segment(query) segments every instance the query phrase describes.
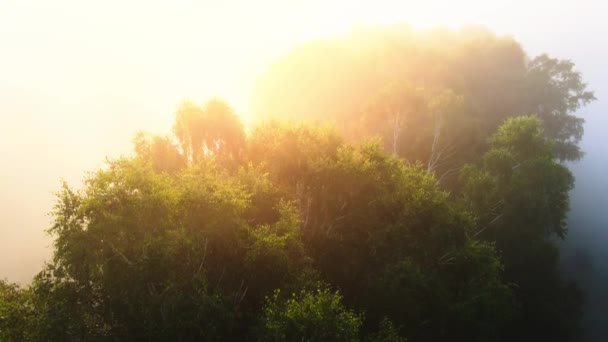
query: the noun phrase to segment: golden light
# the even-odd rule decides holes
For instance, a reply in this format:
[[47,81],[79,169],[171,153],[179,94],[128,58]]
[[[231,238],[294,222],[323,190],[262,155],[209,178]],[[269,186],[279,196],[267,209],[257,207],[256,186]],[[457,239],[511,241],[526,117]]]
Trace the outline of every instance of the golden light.
[[[536,15],[553,3],[544,0],[532,4],[528,1],[500,1],[465,0],[461,1],[349,1],[301,0],[153,1],[147,0],[131,1],[113,0],[94,2],[74,0],[0,0],[0,148],[4,159],[0,173],[1,203],[12,202],[14,207],[3,205],[0,213],[8,224],[0,228],[0,240],[16,248],[7,249],[0,245],[0,258],[15,266],[34,250],[43,250],[48,244],[43,232],[48,218],[40,214],[40,208],[51,208],[53,194],[61,177],[77,185],[84,171],[100,166],[105,156],[116,156],[129,151],[131,139],[139,129],[165,134],[172,123],[174,110],[182,97],[201,101],[218,95],[228,101],[247,124],[249,116],[251,86],[267,65],[295,44],[313,38],[325,37],[348,31],[358,25],[383,25],[405,21],[414,27],[441,25],[455,27],[465,24],[492,24],[491,29],[515,34],[527,30],[538,30],[538,25],[523,27],[509,15]],[[24,274],[0,263],[0,274],[26,280],[37,267],[47,252],[35,253],[35,267],[23,267]],[[37,179],[32,184],[21,179]]]

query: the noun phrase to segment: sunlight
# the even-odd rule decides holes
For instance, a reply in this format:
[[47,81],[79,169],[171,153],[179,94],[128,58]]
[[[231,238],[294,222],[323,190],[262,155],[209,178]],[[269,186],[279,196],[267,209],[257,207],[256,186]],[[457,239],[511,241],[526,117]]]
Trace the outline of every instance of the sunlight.
[[554,341],[606,340],[600,319],[608,304],[600,290],[606,288],[604,197],[606,165],[598,163],[606,130],[586,112],[606,112],[597,108],[606,80],[606,52],[599,38],[608,33],[607,4],[592,0],[561,3],[547,0],[377,0],[256,0],[109,0],[101,2],[74,0],[0,0],[0,341],[146,340],[151,341]]
[[[538,26],[543,19],[522,23],[508,19],[514,16],[529,16],[541,13],[552,18],[561,18],[577,8],[571,4],[554,9],[545,1],[491,1],[469,0],[459,1],[457,6],[448,0],[410,1],[385,0],[375,1],[272,0],[250,1],[239,0],[215,1],[180,0],[176,1],[112,0],[94,3],[71,0],[46,1],[42,0],[0,1],[0,92],[2,96],[0,103],[0,150],[7,159],[0,174],[6,194],[19,193],[21,205],[28,214],[6,213],[10,222],[19,222],[29,216],[20,239],[27,241],[29,233],[36,235],[36,243],[44,244],[44,234],[38,230],[47,220],[25,194],[43,191],[43,202],[48,204],[60,176],[72,183],[80,183],[82,171],[99,167],[104,157],[130,153],[132,137],[140,130],[162,134],[170,133],[176,108],[182,99],[189,98],[201,105],[209,98],[217,96],[226,100],[248,127],[253,120],[252,90],[256,81],[271,64],[296,45],[314,39],[337,36],[357,28],[404,23],[415,29],[430,28],[439,25],[457,29],[462,25],[477,24],[487,25],[500,34],[526,33],[529,40],[544,38],[548,31],[561,29],[576,32],[580,25]],[[14,182],[20,175],[38,179],[38,183]],[[48,166],[43,170],[33,166],[35,160]],[[588,11],[587,15],[595,15],[603,11]],[[1,236],[14,242],[13,237]]]
[[[447,11],[448,1],[381,1],[373,4],[359,1],[292,1],[267,0],[258,2],[242,1],[209,2],[187,1],[165,2],[133,1],[109,1],[94,5],[68,0],[60,0],[50,3],[41,1],[3,2],[0,6],[0,36],[4,46],[0,47],[5,63],[12,68],[2,67],[3,82],[26,88],[33,83],[41,90],[59,98],[69,95],[82,98],[120,104],[122,94],[163,94],[147,101],[164,101],[162,108],[169,108],[182,97],[203,99],[216,95],[230,100],[245,121],[249,120],[249,89],[255,78],[269,62],[298,42],[345,32],[356,26],[406,22],[415,27],[430,27],[438,24],[453,27],[466,23],[476,23],[490,12],[498,12],[502,5],[480,6],[481,1],[465,1]],[[146,121],[150,129],[161,129],[170,113],[152,113],[136,111],[126,114],[129,121]],[[70,117],[82,113],[62,113]],[[133,18],[137,18],[137,25],[132,25]],[[44,60],[35,59],[43,54]],[[21,51],[19,55],[10,52]]]

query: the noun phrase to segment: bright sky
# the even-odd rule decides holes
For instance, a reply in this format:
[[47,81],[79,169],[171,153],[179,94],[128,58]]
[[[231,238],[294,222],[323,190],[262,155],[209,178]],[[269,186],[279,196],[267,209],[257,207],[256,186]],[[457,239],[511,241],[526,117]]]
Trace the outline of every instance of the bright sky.
[[28,281],[48,254],[49,241],[42,232],[49,222],[47,215],[53,202],[52,192],[58,189],[60,178],[77,185],[86,171],[101,165],[105,156],[115,156],[129,151],[131,138],[140,129],[161,133],[169,132],[175,107],[184,96],[200,102],[216,94],[228,100],[247,122],[250,87],[266,65],[298,41],[349,31],[355,25],[385,24],[406,22],[415,27],[444,26],[457,27],[467,24],[483,24],[501,34],[513,35],[531,54],[547,51],[559,57],[573,58],[593,85],[608,79],[600,67],[608,56],[601,45],[608,29],[604,16],[608,7],[601,1],[580,0],[574,1],[491,1],[477,0],[447,1],[337,1],[319,0],[197,1],[113,0],[97,1],[75,0],[0,0],[0,155],[2,162],[0,173],[0,275],[15,281]]

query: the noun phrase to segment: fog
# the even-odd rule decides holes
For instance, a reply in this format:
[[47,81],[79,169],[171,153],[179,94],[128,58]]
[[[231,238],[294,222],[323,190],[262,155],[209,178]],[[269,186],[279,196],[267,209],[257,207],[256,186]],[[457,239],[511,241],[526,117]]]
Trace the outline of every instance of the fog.
[[268,63],[299,41],[349,30],[355,25],[388,24],[405,21],[416,27],[440,25],[455,27],[466,24],[484,25],[500,34],[512,35],[532,56],[545,51],[554,57],[572,59],[599,100],[579,112],[587,121],[582,145],[587,155],[582,161],[570,164],[576,178],[576,186],[571,196],[570,233],[564,248],[564,270],[579,280],[587,295],[585,326],[590,340],[598,341],[608,333],[608,321],[602,313],[608,308],[608,299],[604,289],[608,283],[608,253],[604,247],[608,241],[608,184],[606,180],[608,133],[608,72],[604,66],[608,53],[604,38],[608,33],[608,23],[603,17],[608,7],[603,1],[496,1],[491,4],[480,1],[463,1],[455,10],[451,1],[430,1],[425,6],[412,2],[380,1],[367,4],[343,1],[330,6],[321,1],[301,1],[289,6],[279,1],[244,2],[232,1],[220,5],[191,2],[101,2],[93,7],[76,1],[7,1],[0,2],[0,154],[2,161],[0,173],[0,277],[26,284],[50,255],[51,239],[43,232],[49,225],[54,193],[63,179],[77,187],[87,172],[103,165],[104,157],[115,157],[129,152],[131,140],[138,129],[164,133],[171,127],[173,111],[183,97],[201,101],[214,94],[226,98],[248,123],[249,93],[252,83]]
[[[587,154],[582,161],[569,165],[576,178],[575,188],[571,194],[571,210],[569,218],[569,235],[562,249],[562,261],[564,272],[575,279],[585,292],[585,299],[583,329],[589,341],[603,341],[608,334],[608,320],[605,315],[608,305],[608,262],[608,253],[605,247],[608,242],[608,214],[606,210],[608,206],[608,182],[605,177],[608,169],[608,158],[606,154],[608,139],[605,134],[608,130],[608,120],[605,115],[607,108],[605,102],[600,99],[597,103],[589,107],[583,143],[583,147]],[[597,83],[598,96],[601,96],[601,89],[606,89],[606,77],[603,83]]]

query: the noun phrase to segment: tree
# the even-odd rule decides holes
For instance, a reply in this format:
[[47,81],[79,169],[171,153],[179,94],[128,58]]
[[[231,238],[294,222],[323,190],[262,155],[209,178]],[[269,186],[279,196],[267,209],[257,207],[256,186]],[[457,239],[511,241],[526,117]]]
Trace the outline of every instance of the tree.
[[[553,142],[544,135],[539,118],[534,116],[522,116],[507,120],[490,139],[491,149],[483,156],[483,167],[468,166],[463,172],[464,199],[468,206],[474,210],[480,219],[481,226],[491,231],[483,234],[523,234],[535,239],[542,239],[553,236],[564,238],[566,234],[566,215],[569,207],[568,194],[573,185],[573,178],[567,168],[553,160],[552,150]],[[512,228],[501,230],[495,224],[502,220],[516,220],[517,224],[512,224]]]
[[[467,28],[457,31],[441,30],[412,31],[408,26],[397,26],[356,30],[342,36],[302,44],[285,55],[269,68],[257,84],[254,93],[254,112],[261,118],[276,116],[315,121],[333,121],[349,140],[360,141],[360,136],[378,135],[383,138],[387,149],[411,161],[419,160],[433,168],[439,154],[430,152],[437,135],[448,146],[458,145],[449,152],[440,153],[452,155],[448,165],[435,171],[440,180],[444,174],[454,176],[463,164],[473,162],[485,151],[487,139],[506,118],[534,112],[542,119],[545,134],[554,142],[554,155],[561,160],[575,160],[582,156],[579,144],[582,134],[582,119],[576,116],[576,111],[595,99],[571,61],[554,59],[546,55],[529,58],[518,42],[508,37],[500,37],[485,29]],[[436,103],[430,111],[420,104],[425,96],[429,103]],[[451,187],[454,180],[450,178],[444,185]]]
[[407,342],[407,339],[400,336],[399,331],[394,325],[391,321],[385,318],[380,322],[378,331],[370,335],[366,340],[370,342]]
[[0,339],[9,342],[15,342],[27,340],[30,336],[30,323],[34,314],[29,302],[29,292],[19,287],[18,285],[10,283],[4,280],[0,280]]
[[134,149],[137,156],[147,163],[150,163],[156,172],[165,172],[173,174],[183,169],[186,165],[186,157],[180,153],[178,146],[175,145],[170,137],[153,136],[149,136],[142,132],[139,132],[134,139]]
[[203,149],[205,131],[204,126],[204,113],[200,107],[190,101],[183,101],[175,113],[175,123],[173,129],[175,135],[179,141],[182,153],[189,161],[197,160]]
[[362,321],[362,316],[344,307],[339,291],[334,292],[326,288],[321,287],[311,291],[304,290],[287,298],[281,298],[281,291],[277,289],[272,297],[268,297],[264,307],[259,336],[259,341],[308,341],[312,342],[323,341],[359,341],[359,331]]
[[286,196],[299,204],[300,230],[303,241],[323,279],[340,288],[347,304],[366,312],[365,332],[385,316],[405,329],[414,340],[435,340],[451,336],[463,336],[474,341],[495,336],[511,310],[510,289],[501,280],[502,269],[493,247],[467,239],[467,235],[474,232],[472,217],[465,211],[452,206],[448,194],[437,187],[436,179],[421,166],[405,166],[401,160],[384,152],[378,143],[369,143],[354,147],[333,139],[325,131],[301,126],[273,127],[273,132],[268,129],[253,132],[253,146],[270,146],[263,154],[253,150],[251,156],[261,168],[266,164],[270,179],[284,187]]
[[505,263],[505,276],[508,281],[517,284],[515,293],[520,306],[520,310],[513,326],[502,336],[506,340],[513,339],[533,341],[550,336],[552,340],[567,341],[576,337],[576,329],[580,311],[580,295],[575,287],[564,283],[560,278],[558,268],[558,250],[553,238],[565,238],[567,232],[566,217],[568,210],[568,194],[573,185],[573,178],[567,168],[554,160],[553,143],[543,132],[541,120],[534,115],[508,119],[490,139],[491,148],[484,156],[482,166],[467,166],[461,174],[463,203],[478,217],[478,230],[475,235],[495,243]]
[[[137,135],[132,156],[108,160],[105,166],[88,176],[80,190],[62,186],[52,215],[53,259],[26,290],[0,281],[0,338],[11,340],[87,341],[94,340],[255,340],[432,341],[573,340],[582,297],[576,287],[561,280],[557,268],[559,254],[554,240],[565,238],[568,195],[574,180],[561,161],[581,156],[577,144],[583,131],[574,112],[593,98],[571,63],[542,56],[529,61],[518,43],[483,30],[413,32],[402,28],[383,30],[363,30],[344,37],[302,45],[272,67],[261,92],[261,110],[287,112],[300,119],[332,118],[342,123],[337,127],[300,123],[265,122],[246,135],[239,119],[225,102],[214,98],[201,106],[185,100],[176,111],[172,137]],[[516,116],[529,110],[538,115]]]
[[206,138],[205,141],[205,150],[209,151],[213,154],[234,160],[239,158],[240,150],[244,144],[245,136],[242,123],[230,107],[224,101],[217,99],[211,99],[204,105]]
[[588,90],[582,79],[582,75],[574,69],[574,63],[569,60],[559,60],[542,53],[528,62],[525,87],[524,107],[526,111],[538,114],[542,121],[546,134],[554,143],[554,155],[561,160],[576,160],[581,158],[583,154],[578,144],[582,138],[584,120],[574,114],[577,110],[595,99],[594,93]]
[[[67,328],[56,322],[49,326],[65,332],[56,339],[84,339],[102,336],[114,338],[164,340],[171,338],[214,340],[243,336],[266,294],[278,287],[287,288],[300,277],[300,273],[310,263],[299,238],[297,213],[291,204],[277,200],[270,209],[278,212],[276,219],[270,221],[252,205],[252,201],[264,200],[265,189],[256,188],[245,174],[231,175],[211,159],[202,159],[197,163],[175,173],[157,172],[152,164],[137,156],[133,158],[109,161],[108,166],[89,177],[83,191],[73,191],[66,185],[58,195],[58,203],[54,212],[55,222],[50,231],[56,238],[54,261],[49,271],[42,273],[36,283],[35,291],[40,298],[51,297],[48,309],[59,306],[75,319],[67,319],[54,311],[48,311],[48,320],[59,319]],[[40,326],[40,330],[53,337],[50,331]],[[74,303],[87,303],[81,307],[74,307]]]
[[239,158],[239,154],[244,142],[244,132],[242,124],[237,116],[225,102],[219,99],[210,99],[202,108],[188,101],[184,101],[177,110],[175,122],[173,130],[180,143],[183,155],[192,162],[200,159],[202,155],[214,155],[227,162],[233,162]]
[[406,146],[408,145],[400,140],[407,136],[412,127],[420,128],[421,116],[427,115],[424,100],[424,89],[415,89],[410,86],[399,86],[393,85],[378,95],[366,108],[362,119],[364,127],[370,130],[372,135],[378,132],[385,142],[388,151],[397,156],[402,156],[402,145]]
[[[66,187],[59,195],[59,203],[55,212],[55,223],[51,231],[56,237],[55,267],[61,272],[50,280],[51,285],[69,284],[76,289],[85,289],[87,301],[96,300],[89,307],[101,315],[102,324],[109,327],[109,336],[116,338],[164,340],[168,338],[216,340],[230,335],[233,330],[234,314],[246,289],[237,275],[245,256],[245,239],[238,236],[247,231],[240,217],[244,209],[247,196],[233,180],[220,180],[212,168],[193,167],[174,178],[167,174],[159,174],[139,159],[111,161],[108,170],[101,170],[88,180],[84,192],[74,192]],[[224,275],[226,268],[232,271]]]
[[[165,340],[169,339],[204,340],[244,339],[253,334],[263,339],[303,337],[313,340],[354,340],[375,332],[385,317],[404,329],[406,337],[422,341],[454,336],[478,340],[495,336],[495,331],[506,321],[510,306],[510,289],[500,280],[502,267],[492,246],[467,237],[473,230],[471,214],[450,202],[449,194],[439,189],[435,178],[421,166],[405,165],[400,159],[385,152],[377,141],[355,146],[348,144],[333,129],[310,126],[270,124],[256,129],[248,140],[237,169],[215,158],[222,152],[202,153],[196,163],[182,164],[181,154],[168,138],[138,138],[134,157],[109,160],[106,167],[87,177],[84,188],[76,192],[65,185],[58,195],[51,234],[55,236],[53,261],[38,275],[31,289],[30,303],[37,316],[29,321],[33,337],[54,340],[127,339]],[[341,289],[340,294],[315,285],[319,281]],[[386,325],[381,333],[393,338],[401,335]],[[264,330],[253,331],[262,314]],[[277,288],[279,292],[270,300],[264,300]]]
[[450,89],[427,89],[420,87],[415,88],[410,85],[391,85],[377,95],[365,108],[363,113],[361,130],[368,136],[380,136],[384,142],[386,150],[412,163],[421,162],[426,166],[426,171],[435,174],[439,183],[456,174],[461,168],[463,161],[470,158],[471,151],[467,148],[477,137],[477,124],[467,115],[464,109],[464,98]]

